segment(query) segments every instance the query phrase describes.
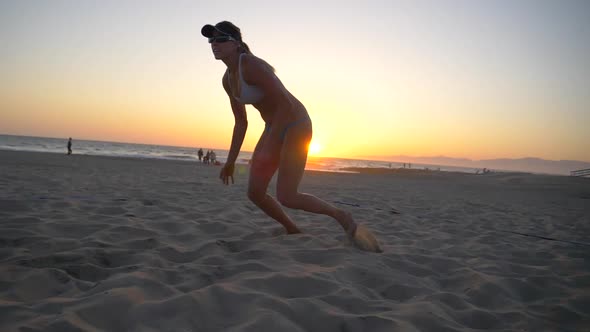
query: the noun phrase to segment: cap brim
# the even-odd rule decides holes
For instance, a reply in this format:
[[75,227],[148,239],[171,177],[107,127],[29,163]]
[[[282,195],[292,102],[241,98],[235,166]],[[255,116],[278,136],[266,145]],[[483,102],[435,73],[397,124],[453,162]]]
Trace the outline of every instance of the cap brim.
[[213,37],[213,32],[217,30],[213,25],[208,24],[204,26],[203,26],[201,30],[201,33],[203,36],[208,38]]

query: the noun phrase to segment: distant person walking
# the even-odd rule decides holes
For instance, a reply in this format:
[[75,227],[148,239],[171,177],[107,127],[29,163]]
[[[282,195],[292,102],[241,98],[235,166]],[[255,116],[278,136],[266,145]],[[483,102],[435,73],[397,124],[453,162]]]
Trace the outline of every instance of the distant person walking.
[[[220,178],[224,184],[233,183],[234,167],[247,130],[247,117],[245,105],[252,104],[259,112],[266,125],[253,153],[248,183],[248,198],[269,216],[284,226],[288,234],[300,233],[299,229],[279,204],[287,207],[330,216],[336,219],[350,239],[367,250],[377,251],[378,245],[372,236],[377,249],[368,249],[366,243],[367,229],[356,224],[350,213],[334,206],[312,195],[299,192],[299,185],[303,175],[312,134],[312,122],[304,105],[288,91],[276,75],[272,66],[262,59],[252,54],[247,44],[243,41],[240,29],[231,22],[224,21],[214,25],[204,25],[201,31],[202,35],[208,38],[214,58],[222,61],[227,67],[222,79],[222,84],[229,98],[235,121],[230,149],[225,165],[221,169]],[[267,193],[269,182],[278,169],[276,200]]]
[[67,144],[67,151],[68,149],[67,155],[71,155],[72,153],[72,138],[70,137]]
[[204,154],[202,149],[201,147],[198,151],[198,158],[200,162],[202,162],[203,154]]

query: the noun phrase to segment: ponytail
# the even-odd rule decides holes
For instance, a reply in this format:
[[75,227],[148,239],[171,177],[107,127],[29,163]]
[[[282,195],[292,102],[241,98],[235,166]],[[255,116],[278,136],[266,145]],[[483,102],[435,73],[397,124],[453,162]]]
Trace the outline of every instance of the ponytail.
[[242,53],[246,53],[252,55],[252,51],[251,53],[249,46],[244,42],[241,42]]
[[[240,44],[239,52],[241,53],[245,53],[251,55],[253,55],[249,47],[245,42],[241,41]],[[274,73],[276,71],[274,67],[269,64],[265,61],[261,59]]]
[[238,49],[238,52],[241,53],[245,53],[250,55],[254,55],[253,54],[250,49],[248,45],[244,42],[243,41],[239,41],[240,45]]

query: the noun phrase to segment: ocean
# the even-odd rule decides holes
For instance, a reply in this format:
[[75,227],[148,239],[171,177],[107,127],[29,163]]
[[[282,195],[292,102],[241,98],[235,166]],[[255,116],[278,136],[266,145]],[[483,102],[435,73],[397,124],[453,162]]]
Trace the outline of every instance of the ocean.
[[[183,147],[159,145],[84,140],[72,139],[72,150],[75,155],[90,155],[129,158],[181,160],[189,162],[198,162],[197,153],[200,147]],[[6,135],[0,135],[0,150],[43,152],[62,154],[67,154],[67,138],[52,138]],[[325,157],[318,157],[310,156],[305,169],[312,170],[336,172],[345,172],[345,168],[353,167],[358,168],[398,168],[403,167],[404,163],[387,161]],[[423,169],[427,168],[434,170],[475,173],[477,169],[473,168],[419,164],[412,164],[412,168]],[[241,151],[238,157],[238,163],[248,163],[252,156],[252,151]],[[228,155],[229,150],[214,150],[218,161],[224,162]],[[204,153],[209,149],[203,146]]]

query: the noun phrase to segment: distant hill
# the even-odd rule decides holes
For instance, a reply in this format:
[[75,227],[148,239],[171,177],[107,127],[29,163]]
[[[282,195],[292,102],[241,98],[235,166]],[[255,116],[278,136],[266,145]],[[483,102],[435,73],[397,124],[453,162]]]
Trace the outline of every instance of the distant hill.
[[473,160],[464,158],[455,158],[443,156],[419,157],[400,155],[395,156],[367,156],[363,158],[376,159],[395,162],[447,166],[453,166],[479,168],[484,168],[500,170],[515,171],[538,173],[554,174],[569,175],[571,170],[586,169],[590,168],[590,162],[570,160],[548,160],[537,158],[530,158],[510,159],[506,158],[500,159]]

